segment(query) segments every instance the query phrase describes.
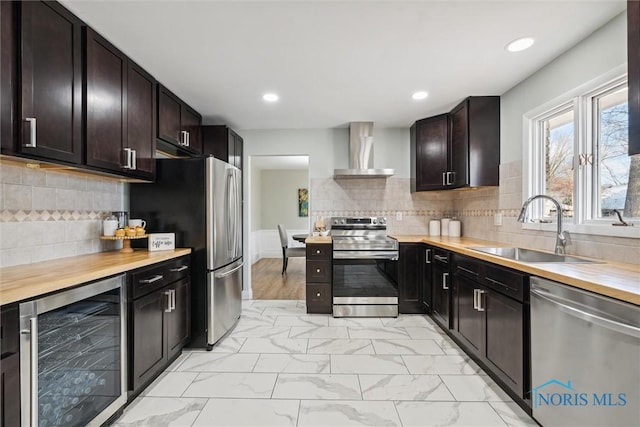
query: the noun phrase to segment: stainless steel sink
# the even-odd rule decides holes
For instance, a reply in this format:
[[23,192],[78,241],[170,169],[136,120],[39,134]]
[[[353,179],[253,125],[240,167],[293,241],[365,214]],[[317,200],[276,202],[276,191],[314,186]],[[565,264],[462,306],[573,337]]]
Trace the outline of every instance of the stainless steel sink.
[[532,263],[599,263],[595,261],[569,256],[516,247],[473,247],[472,249],[477,251],[486,253],[517,261]]

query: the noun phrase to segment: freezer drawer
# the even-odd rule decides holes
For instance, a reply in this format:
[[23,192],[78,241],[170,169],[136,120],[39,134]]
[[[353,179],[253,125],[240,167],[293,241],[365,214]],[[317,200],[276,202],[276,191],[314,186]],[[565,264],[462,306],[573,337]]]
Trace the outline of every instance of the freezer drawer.
[[207,344],[208,350],[233,327],[240,316],[242,308],[242,277],[243,261],[240,259],[233,263],[220,269],[208,272],[207,281],[207,311],[208,321]]
[[532,386],[531,395],[534,418],[546,427],[561,426],[626,426],[637,425],[640,420],[640,308],[636,306],[539,278],[531,278],[531,356]]

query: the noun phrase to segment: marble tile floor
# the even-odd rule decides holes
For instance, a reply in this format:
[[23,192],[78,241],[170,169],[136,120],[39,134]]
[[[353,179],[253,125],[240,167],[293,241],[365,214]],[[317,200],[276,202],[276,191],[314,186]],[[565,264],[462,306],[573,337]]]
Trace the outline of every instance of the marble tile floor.
[[115,426],[301,426],[537,426],[535,422],[522,410],[425,315],[402,315],[395,319],[366,318],[335,319],[328,315],[307,315],[304,301],[282,300],[245,300],[243,304],[243,313],[235,329],[209,352],[202,350],[187,350],[125,410],[124,414],[115,422]]

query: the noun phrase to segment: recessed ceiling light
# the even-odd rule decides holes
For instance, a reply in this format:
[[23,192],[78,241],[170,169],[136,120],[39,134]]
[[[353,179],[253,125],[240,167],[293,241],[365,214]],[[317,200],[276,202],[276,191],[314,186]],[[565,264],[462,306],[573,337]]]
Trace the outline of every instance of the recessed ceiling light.
[[428,97],[428,92],[424,91],[418,91],[412,94],[412,99],[417,100],[422,100]]
[[506,49],[510,52],[518,52],[530,48],[534,43],[534,39],[530,37],[524,37],[515,40],[507,44]]
[[264,100],[268,102],[275,102],[279,100],[279,96],[277,94],[273,93],[267,93],[263,95],[263,100]]

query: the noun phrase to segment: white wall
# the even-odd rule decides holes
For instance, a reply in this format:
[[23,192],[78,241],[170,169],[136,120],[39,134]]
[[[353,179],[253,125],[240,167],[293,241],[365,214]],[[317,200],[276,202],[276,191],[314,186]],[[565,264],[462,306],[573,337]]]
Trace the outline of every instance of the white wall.
[[302,229],[308,231],[310,227],[309,216],[305,217],[298,216],[298,189],[303,188],[309,189],[308,171],[306,170],[261,170],[259,187],[260,191],[260,224],[259,229],[277,229],[277,224],[282,224],[288,229]]
[[[250,172],[250,183],[251,193],[249,199],[249,207],[251,211],[250,216],[251,221],[250,226],[251,231],[259,230],[261,226],[261,218],[260,214],[261,210],[261,191],[260,186],[261,170],[252,166],[249,168]],[[249,194],[245,189],[244,194]],[[246,162],[242,164],[249,164]],[[245,172],[245,179],[246,177],[246,170]]]
[[626,27],[626,13],[622,13],[572,48],[505,93],[501,97],[501,163],[505,164],[522,158],[522,142],[523,138],[522,119],[523,114],[560,96],[620,66],[626,66],[627,58]]

